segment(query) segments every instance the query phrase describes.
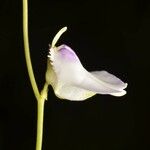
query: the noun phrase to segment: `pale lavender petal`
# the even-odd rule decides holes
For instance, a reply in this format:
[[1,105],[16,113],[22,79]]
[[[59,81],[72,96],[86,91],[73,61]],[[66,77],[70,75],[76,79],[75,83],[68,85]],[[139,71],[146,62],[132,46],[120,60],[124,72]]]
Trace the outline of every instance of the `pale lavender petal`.
[[106,83],[111,84],[111,86],[114,86],[112,87],[118,90],[121,90],[126,88],[127,87],[127,83],[125,83],[119,79],[119,78],[114,75],[109,73],[106,71],[94,71],[90,73],[100,80]]
[[118,93],[122,92],[122,88],[120,91],[120,89],[116,89],[110,84],[102,81],[93,76],[92,74],[86,71],[84,72],[86,73],[81,74],[85,77],[84,78],[81,83],[77,85],[77,86],[86,90],[88,90],[96,93],[103,94],[109,94]]
[[58,53],[56,54],[60,57],[58,58],[61,59],[67,62],[74,62],[79,61],[79,59],[74,51],[68,46],[63,44],[64,45],[59,46],[57,49]]

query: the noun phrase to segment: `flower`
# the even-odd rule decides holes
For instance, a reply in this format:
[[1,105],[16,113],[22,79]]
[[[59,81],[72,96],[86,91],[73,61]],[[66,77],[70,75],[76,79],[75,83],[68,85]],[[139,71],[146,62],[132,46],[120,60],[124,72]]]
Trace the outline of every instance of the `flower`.
[[109,94],[115,96],[122,96],[126,94],[125,88],[127,87],[127,83],[125,83],[115,76],[105,71],[95,71],[89,72],[84,68],[75,52],[68,46],[64,44],[63,45],[56,47],[55,46],[51,47],[50,46],[47,65],[46,78],[46,82],[53,87],[56,96],[62,99],[65,99],[77,101],[85,100],[95,95],[96,94]]

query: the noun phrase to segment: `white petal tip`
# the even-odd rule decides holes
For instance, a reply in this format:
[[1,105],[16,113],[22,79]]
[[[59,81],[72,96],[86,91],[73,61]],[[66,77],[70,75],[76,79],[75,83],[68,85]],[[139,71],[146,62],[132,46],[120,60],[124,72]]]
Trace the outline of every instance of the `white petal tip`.
[[117,97],[119,97],[124,96],[127,92],[124,90],[121,91],[117,93],[111,93],[109,94]]
[[128,84],[129,83],[124,83],[123,81],[123,86],[122,87],[123,89],[127,88]]

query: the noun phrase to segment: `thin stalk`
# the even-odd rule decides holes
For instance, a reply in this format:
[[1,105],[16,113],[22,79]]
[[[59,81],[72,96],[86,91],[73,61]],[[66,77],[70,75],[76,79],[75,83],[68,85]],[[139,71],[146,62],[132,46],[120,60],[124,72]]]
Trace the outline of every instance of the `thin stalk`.
[[40,94],[36,83],[33,71],[32,66],[30,55],[29,43],[28,28],[28,0],[23,0],[23,32],[24,46],[25,56],[27,67],[30,80],[34,93],[35,96],[37,100],[40,98]]
[[42,145],[43,131],[43,127],[44,113],[44,105],[45,101],[43,100],[39,100],[37,103],[37,109],[38,107],[37,116],[38,116],[37,119],[37,130],[36,145],[36,150],[42,150]]
[[27,67],[27,68],[30,80],[34,93],[35,96],[37,100],[37,133],[36,146],[36,150],[42,150],[42,146],[43,130],[43,125],[44,111],[44,107],[45,99],[47,99],[47,95],[48,85],[49,84],[45,83],[44,87],[41,93],[40,95],[40,93],[37,86],[34,75],[33,71],[32,66],[30,55],[29,43],[28,34],[28,2],[27,0],[23,0],[23,31],[24,47],[25,56]]
[[36,145],[36,150],[42,150],[43,132],[43,128],[44,114],[44,108],[45,100],[47,99],[47,95],[48,85],[46,82],[42,91],[41,90],[41,95],[37,102],[37,130]]

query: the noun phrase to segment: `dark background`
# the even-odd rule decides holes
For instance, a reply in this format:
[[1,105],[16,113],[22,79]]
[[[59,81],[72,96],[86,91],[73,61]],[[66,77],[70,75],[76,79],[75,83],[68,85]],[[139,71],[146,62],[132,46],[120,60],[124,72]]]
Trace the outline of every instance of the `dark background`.
[[[106,70],[114,74],[129,84],[127,90],[127,95],[119,98],[105,95],[98,95],[82,102],[75,102],[58,99],[54,94],[50,86],[48,100],[45,105],[44,135],[43,150],[103,150],[148,150],[149,140],[149,88],[149,77],[148,73],[149,69],[150,31],[150,2],[145,0],[121,0],[80,1],[76,0],[72,1],[62,0],[63,1],[53,0],[46,1],[40,0],[29,0],[29,31],[31,55],[36,79],[41,90],[45,80],[46,61],[48,52],[48,45],[58,30],[64,26],[68,26],[68,31],[62,36],[57,45],[65,43],[75,50],[86,69],[90,71],[95,70]],[[22,0],[0,0],[0,95],[0,150],[31,150],[35,149],[36,130],[36,101],[29,80],[26,67],[24,55],[22,32]]]

